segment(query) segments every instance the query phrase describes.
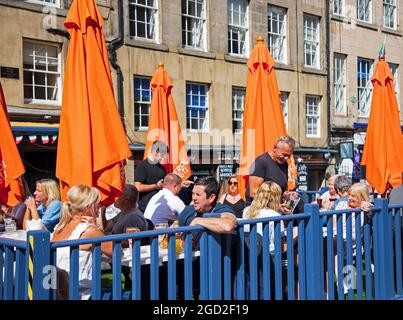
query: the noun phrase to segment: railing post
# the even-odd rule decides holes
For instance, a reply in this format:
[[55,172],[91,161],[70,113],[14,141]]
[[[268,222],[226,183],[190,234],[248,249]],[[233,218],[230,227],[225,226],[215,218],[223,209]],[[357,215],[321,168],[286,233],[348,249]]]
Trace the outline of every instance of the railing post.
[[388,200],[381,198],[377,198],[375,201],[375,207],[381,208],[378,219],[374,222],[377,223],[378,230],[377,235],[374,239],[374,241],[377,241],[378,255],[377,254],[378,260],[374,265],[380,269],[378,271],[379,279],[378,283],[379,287],[379,298],[383,300],[392,298],[393,292],[393,285],[391,282],[390,266],[393,261],[391,263],[390,259],[392,258],[392,252],[391,254],[393,244],[389,240],[389,233],[393,231],[390,230],[388,220],[389,222],[388,215],[389,214],[388,207]]
[[321,300],[323,297],[322,290],[323,292],[322,277],[323,270],[321,270],[321,254],[323,254],[320,250],[321,232],[322,230],[319,217],[319,208],[317,204],[306,204],[304,207],[304,212],[310,215],[305,231],[306,245],[306,273],[307,295],[307,299],[312,300]]
[[50,269],[44,269],[50,265],[50,233],[47,231],[29,231],[27,238],[29,242],[29,259],[28,270],[29,274],[28,289],[28,299],[33,300],[48,300],[50,296],[51,283],[50,283],[55,275],[49,275],[43,272]]
[[[221,248],[222,244],[222,234],[214,233],[210,231],[208,233],[208,262],[209,286],[208,284],[209,291],[208,300],[221,300],[222,298],[222,252]],[[206,214],[202,217],[219,217],[219,214]]]

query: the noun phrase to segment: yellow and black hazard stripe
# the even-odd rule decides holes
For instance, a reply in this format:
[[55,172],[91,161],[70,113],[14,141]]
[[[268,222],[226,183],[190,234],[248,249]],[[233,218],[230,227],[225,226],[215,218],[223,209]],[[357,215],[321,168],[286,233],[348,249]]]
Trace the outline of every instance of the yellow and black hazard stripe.
[[28,281],[28,300],[33,300],[33,277],[34,269],[33,258],[34,242],[34,238],[35,237],[31,236],[29,238],[29,266],[28,270],[29,274]]

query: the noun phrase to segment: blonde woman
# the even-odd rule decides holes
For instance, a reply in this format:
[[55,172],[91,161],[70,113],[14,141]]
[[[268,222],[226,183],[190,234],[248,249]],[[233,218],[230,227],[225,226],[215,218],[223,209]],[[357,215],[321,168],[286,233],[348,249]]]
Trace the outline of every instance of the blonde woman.
[[52,179],[43,179],[36,182],[36,189],[34,193],[34,197],[29,197],[25,200],[25,204],[27,208],[25,213],[23,226],[24,230],[27,226],[26,223],[30,220],[37,220],[41,219],[44,226],[51,232],[53,232],[54,228],[59,221],[62,204],[60,200],[60,195],[58,183]]
[[[256,193],[251,205],[244,209],[243,216],[244,219],[251,219],[269,217],[276,217],[282,214],[278,211],[281,207],[281,200],[282,190],[280,186],[274,182],[268,181],[261,184]],[[274,223],[270,221],[270,252],[273,253],[275,248],[274,243]],[[261,223],[257,223],[257,233],[263,236],[262,225]],[[245,225],[244,232],[249,232],[249,225]],[[281,222],[281,230],[283,231],[284,227],[283,222]]]
[[[97,189],[83,185],[79,185],[71,188],[67,194],[67,201],[63,203],[63,207],[60,221],[52,235],[52,242],[100,237],[105,235],[94,223],[99,214],[100,206],[100,194]],[[79,247],[79,299],[90,299],[92,280],[92,245],[83,245]],[[70,247],[57,248],[57,267],[62,270],[69,273],[70,267]],[[112,255],[112,242],[106,242],[101,244],[101,249],[103,253],[111,257]]]

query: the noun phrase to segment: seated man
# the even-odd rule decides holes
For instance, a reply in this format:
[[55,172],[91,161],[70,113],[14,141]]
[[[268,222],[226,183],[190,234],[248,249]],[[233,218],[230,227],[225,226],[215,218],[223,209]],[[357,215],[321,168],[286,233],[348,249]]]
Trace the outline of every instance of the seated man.
[[[234,211],[228,206],[217,203],[217,197],[219,190],[219,185],[215,178],[211,177],[204,177],[197,180],[194,184],[192,195],[193,204],[186,207],[179,215],[179,222],[180,226],[188,226],[201,225],[214,232],[219,233],[231,233],[236,228],[237,220]],[[202,217],[204,213],[213,213],[220,214],[220,217],[213,218],[212,216],[208,218]],[[197,241],[199,236],[195,237]]]
[[[127,228],[132,227],[136,227],[140,229],[140,231],[147,231],[147,222],[143,215],[137,208],[137,201],[138,191],[133,185],[127,184],[124,187],[123,192],[121,196],[115,203],[115,207],[121,210],[121,212],[107,223],[105,230],[105,234],[120,234],[125,233]],[[122,246],[127,248],[128,244],[127,241],[122,241]]]
[[[234,211],[228,206],[217,203],[217,198],[219,190],[219,185],[215,178],[211,177],[204,177],[197,180],[194,184],[192,194],[193,205],[186,206],[186,208],[179,214],[179,222],[180,226],[191,226],[198,225],[203,226],[212,231],[218,233],[231,233],[237,227],[237,220]],[[199,289],[199,272],[193,272],[193,279],[194,295],[197,296]],[[183,279],[183,275],[184,269],[183,260],[177,265],[177,279]],[[178,288],[178,297],[179,299],[183,298],[183,283],[180,282]],[[194,242],[198,247],[198,242],[201,236],[201,232],[194,232]],[[199,261],[193,261],[193,270],[199,270]],[[202,217],[206,213],[219,214],[219,217]]]
[[181,189],[181,185],[182,181],[180,177],[175,174],[171,173],[165,176],[163,183],[163,188],[156,194],[151,198],[148,204],[144,213],[144,217],[151,220],[154,225],[158,223],[170,223],[168,222],[178,219],[179,212],[182,212],[185,207],[185,205],[182,200],[178,196],[179,192]]

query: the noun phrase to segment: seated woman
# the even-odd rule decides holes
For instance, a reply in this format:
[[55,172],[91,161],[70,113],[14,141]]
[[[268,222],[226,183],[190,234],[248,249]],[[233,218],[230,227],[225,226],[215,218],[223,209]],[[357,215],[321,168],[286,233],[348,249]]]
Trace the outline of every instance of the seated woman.
[[[282,190],[279,185],[271,181],[266,181],[261,185],[256,193],[251,205],[244,210],[243,217],[245,219],[252,219],[268,217],[277,217],[283,214],[289,214],[289,212],[281,202]],[[273,255],[275,251],[275,231],[274,222],[269,222],[270,243],[269,246],[270,253]],[[259,278],[260,295],[262,295],[262,263],[259,262]],[[285,238],[283,235],[281,239],[281,253],[284,254],[287,250]],[[257,223],[257,233],[261,236],[263,236],[263,230],[262,223]],[[293,239],[296,240],[297,236],[297,228],[294,226]],[[283,233],[285,224],[281,220],[280,225],[282,235]],[[250,231],[249,225],[245,225],[244,229],[245,233]],[[288,261],[283,259],[282,263],[284,264]],[[285,286],[285,282],[283,282],[284,287],[283,290],[287,290]],[[259,259],[261,259],[261,255],[259,253]],[[287,272],[283,269],[283,273]],[[274,286],[270,289],[274,290]]]
[[27,223],[30,224],[32,220],[41,220],[46,229],[53,233],[54,228],[59,221],[62,204],[60,200],[60,195],[58,183],[52,179],[43,179],[36,182],[36,189],[34,193],[35,198],[31,197],[28,197],[25,202],[27,209],[25,213],[23,227],[25,230],[27,227]]
[[245,206],[245,202],[242,198],[239,192],[238,185],[238,175],[232,175],[226,180],[222,186],[218,202],[222,204],[226,205],[233,209],[237,218],[242,218],[242,213]]
[[320,210],[324,210],[326,211],[331,210],[332,207],[335,202],[339,197],[334,186],[335,180],[338,176],[339,175],[333,175],[327,180],[327,184],[328,190],[320,196],[321,202]]
[[[67,194],[67,201],[63,203],[63,207],[60,221],[52,235],[52,242],[68,240],[73,240],[100,237],[105,235],[94,223],[99,213],[100,207],[100,194],[97,189],[83,185],[79,185],[71,188]],[[92,245],[81,245],[79,249],[79,299],[89,299],[91,294],[92,278]],[[70,267],[70,247],[57,248],[57,267],[65,272],[69,273]],[[101,244],[102,252],[112,258],[112,242],[105,242]]]
[[[281,213],[278,211],[281,205],[281,198],[282,192],[281,187],[277,184],[271,181],[267,181],[262,184],[259,188],[250,206],[244,209],[243,215],[243,219],[251,219],[269,217],[274,217],[281,216]],[[274,251],[274,223],[270,221],[270,252],[273,253]],[[263,236],[262,224],[260,222],[257,226],[257,233],[262,236]],[[249,233],[249,225],[245,225],[244,231]],[[284,228],[283,222],[281,222],[281,229],[283,232]]]
[[[369,193],[367,188],[365,184],[359,183],[355,183],[350,187],[346,193],[347,200],[341,209],[340,208],[337,210],[350,209],[356,209],[361,208],[361,210],[365,212],[369,212],[373,206],[369,201]],[[347,217],[351,215],[352,219],[351,220],[352,234],[351,232],[352,245],[352,249],[353,255],[355,255],[356,245],[356,217],[357,213],[351,213],[353,214],[343,214],[342,219],[342,230],[343,248],[344,256],[340,262],[344,267],[347,251],[347,241],[346,243],[347,235]],[[339,260],[337,252],[337,216],[333,214],[333,221],[334,263],[334,271],[337,279],[338,275],[338,267],[337,267]],[[365,218],[363,212],[357,214],[360,215],[360,228],[362,228],[364,223]],[[344,293],[347,293],[347,287],[343,281],[344,289]],[[327,249],[324,254],[327,254]]]

